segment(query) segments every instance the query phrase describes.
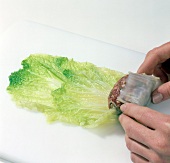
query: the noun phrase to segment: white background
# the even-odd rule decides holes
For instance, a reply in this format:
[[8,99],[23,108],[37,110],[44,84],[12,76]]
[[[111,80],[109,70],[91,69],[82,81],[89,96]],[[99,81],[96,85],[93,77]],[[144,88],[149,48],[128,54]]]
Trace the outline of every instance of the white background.
[[40,23],[59,28],[75,33],[100,40],[117,45],[130,49],[146,53],[151,49],[164,43],[170,41],[170,0],[0,0],[0,37],[2,36],[6,29],[16,22],[25,20],[29,20]]
[[138,51],[145,53],[154,47],[169,41],[170,35],[170,0],[0,0],[0,37],[6,29],[14,23],[20,21],[25,20],[29,20],[59,28],[93,38],[117,45],[130,49]]

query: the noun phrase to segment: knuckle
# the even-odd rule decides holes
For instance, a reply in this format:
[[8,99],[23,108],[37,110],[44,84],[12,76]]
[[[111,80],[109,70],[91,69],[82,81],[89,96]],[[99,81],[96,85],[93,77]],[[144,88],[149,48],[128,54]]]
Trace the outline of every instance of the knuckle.
[[136,161],[136,155],[133,153],[131,153],[130,157],[133,163],[134,162],[135,163]]
[[126,132],[129,136],[130,134],[131,136],[132,130],[133,129],[131,125],[129,124],[126,128]]
[[128,140],[126,140],[126,146],[131,152],[132,148],[132,143]]
[[158,49],[158,47],[157,47],[153,48],[153,49],[149,51],[147,55],[153,54],[157,53]]
[[129,120],[126,115],[123,114],[119,116],[119,120],[123,128],[128,135],[130,131],[131,133],[131,125],[129,121]]
[[142,110],[138,110],[138,113],[136,114],[137,118],[135,118],[139,121],[145,118],[147,113],[146,112]]
[[150,160],[151,162],[156,163],[162,163],[162,159],[158,154],[154,153],[151,157]]
[[157,148],[156,146],[157,150],[158,151],[160,152],[165,148],[166,144],[164,140],[159,140],[159,142],[158,140],[156,144]]
[[163,57],[162,53],[160,53],[160,47],[156,47],[154,48],[148,52],[146,56],[148,57],[154,55],[156,55],[158,60],[162,61]]
[[170,135],[170,116],[168,115],[167,114],[164,122],[164,123],[166,127],[167,134]]
[[126,120],[124,114],[121,114],[119,117],[119,121],[123,128],[125,128],[126,122]]
[[120,124],[121,123],[123,118],[121,117],[124,115],[121,114],[118,119],[119,119]]
[[162,93],[163,95],[163,100],[166,100],[170,98],[170,81],[168,82],[167,82],[163,84],[158,88],[158,92]]
[[148,110],[148,108],[144,107],[142,109],[138,109],[137,113],[136,114],[136,120],[140,121],[138,122],[142,121],[142,120],[147,118],[148,116],[149,118],[151,113],[152,115],[151,110]]
[[167,142],[164,137],[159,138],[161,139],[157,139],[156,143],[154,140],[155,143],[153,145],[153,149],[157,152],[162,154],[162,152],[163,154],[167,146]]
[[156,47],[154,48],[147,53],[146,57],[150,57],[148,56],[155,54],[159,54],[158,51],[158,49],[160,48]]
[[127,149],[131,151],[131,144],[128,142],[126,142],[126,147],[129,148]]
[[169,115],[165,115],[164,119],[162,121],[162,126],[161,130],[164,134],[169,135],[170,133],[170,116]]

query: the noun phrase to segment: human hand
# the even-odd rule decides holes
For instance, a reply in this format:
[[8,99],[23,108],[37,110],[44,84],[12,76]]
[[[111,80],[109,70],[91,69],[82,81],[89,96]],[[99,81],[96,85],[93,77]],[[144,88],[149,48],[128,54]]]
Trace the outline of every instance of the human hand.
[[160,86],[157,90],[154,91],[152,95],[152,99],[153,103],[158,103],[165,100],[170,98],[170,83],[168,78],[170,77],[169,75],[170,73],[170,42],[167,43],[148,52],[144,61],[138,70],[138,73],[145,73],[149,75],[153,75],[152,74],[160,78],[164,84]]
[[125,139],[127,147],[130,150],[131,154],[131,160],[135,163],[145,163],[149,162],[154,163],[170,163],[170,115],[166,115],[158,112],[146,107],[139,106],[135,104],[125,103],[127,104],[123,104],[120,108],[122,112],[123,113],[119,116],[119,120],[122,126],[125,131]]
[[[170,162],[170,115],[166,115],[153,110],[149,108],[127,103],[121,106],[122,114],[119,118],[121,124],[124,129],[126,134],[125,138],[128,149],[131,151],[131,160],[136,163],[143,163],[147,162],[158,163],[166,163]],[[154,75],[160,78],[164,84],[161,85],[158,89],[154,91],[152,95],[152,99],[153,103],[158,103],[162,101],[170,98],[170,84],[169,80],[170,68],[170,42],[169,42],[148,52],[148,53],[144,61],[138,70],[138,73],[145,73],[149,75]]]

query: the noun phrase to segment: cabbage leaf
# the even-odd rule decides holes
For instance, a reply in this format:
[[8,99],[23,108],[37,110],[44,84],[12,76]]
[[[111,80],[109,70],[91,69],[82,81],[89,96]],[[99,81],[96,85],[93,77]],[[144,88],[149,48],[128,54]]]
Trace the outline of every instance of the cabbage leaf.
[[73,60],[66,57],[55,56],[40,54],[33,54],[21,62],[23,67],[17,71],[12,73],[9,77],[9,85],[6,90],[12,95],[12,99],[16,102],[17,106],[19,106],[23,108],[27,108],[31,110],[36,110],[46,115],[48,122],[60,121],[89,128],[93,128],[107,123],[111,123],[115,121],[117,116],[114,109],[108,109],[108,96],[113,86],[124,74],[120,72],[106,68],[102,67],[98,67],[92,63],[86,62],[78,62]]

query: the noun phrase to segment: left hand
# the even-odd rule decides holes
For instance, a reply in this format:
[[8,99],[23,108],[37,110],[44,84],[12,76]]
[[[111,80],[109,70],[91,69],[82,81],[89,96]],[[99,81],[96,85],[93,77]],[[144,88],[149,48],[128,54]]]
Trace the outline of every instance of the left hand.
[[123,113],[120,115],[119,120],[122,126],[125,131],[125,139],[127,147],[130,150],[131,154],[131,160],[135,163],[149,163],[147,162],[156,163],[170,163],[170,115],[166,115],[153,110],[149,108],[136,105],[134,104],[128,103],[123,105],[122,104],[121,109]]

